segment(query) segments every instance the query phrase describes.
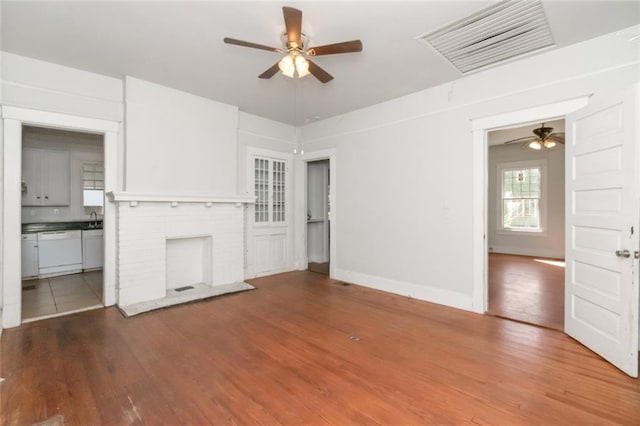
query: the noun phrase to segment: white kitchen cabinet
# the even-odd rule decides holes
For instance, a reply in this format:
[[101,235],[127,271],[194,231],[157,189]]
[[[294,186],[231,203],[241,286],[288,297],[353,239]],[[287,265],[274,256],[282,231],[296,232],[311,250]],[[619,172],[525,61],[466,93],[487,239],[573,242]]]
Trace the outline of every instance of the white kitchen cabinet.
[[23,179],[22,190],[22,206],[68,206],[70,202],[70,153],[66,151],[50,150],[46,149],[24,148],[22,154],[22,175]]
[[22,249],[21,254],[22,278],[24,279],[38,277],[38,253],[37,234],[22,234]]
[[104,257],[103,229],[94,229],[92,230],[82,230],[82,241],[83,249],[82,253],[83,263],[83,270],[103,269]]

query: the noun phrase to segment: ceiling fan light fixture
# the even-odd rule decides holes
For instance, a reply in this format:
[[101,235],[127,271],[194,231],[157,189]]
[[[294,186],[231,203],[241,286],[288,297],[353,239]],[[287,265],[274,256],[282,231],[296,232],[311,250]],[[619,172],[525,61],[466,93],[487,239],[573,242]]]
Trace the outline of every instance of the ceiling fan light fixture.
[[295,67],[298,74],[299,78],[302,78],[310,74],[309,69],[309,64],[307,60],[301,55],[296,55],[295,62]]
[[530,142],[528,146],[530,148],[535,150],[539,150],[542,148],[542,144],[537,140],[533,140],[535,141]]
[[290,78],[294,77],[295,68],[293,59],[290,55],[286,55],[286,56],[282,58],[278,64],[278,66],[282,73],[286,76]]
[[544,141],[544,147],[548,149],[554,148],[556,146],[556,142],[552,140],[548,139]]

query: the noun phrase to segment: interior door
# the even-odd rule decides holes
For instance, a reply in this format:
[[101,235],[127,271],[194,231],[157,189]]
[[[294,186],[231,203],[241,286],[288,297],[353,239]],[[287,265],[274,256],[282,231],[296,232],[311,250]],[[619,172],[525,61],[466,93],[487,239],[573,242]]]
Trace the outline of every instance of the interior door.
[[640,222],[638,191],[638,127],[637,120],[639,91],[637,85],[624,93],[595,101],[587,107],[567,116],[566,159],[566,231],[565,332],[576,339],[631,376],[638,377],[638,315],[639,305],[637,252],[639,248],[638,237]]

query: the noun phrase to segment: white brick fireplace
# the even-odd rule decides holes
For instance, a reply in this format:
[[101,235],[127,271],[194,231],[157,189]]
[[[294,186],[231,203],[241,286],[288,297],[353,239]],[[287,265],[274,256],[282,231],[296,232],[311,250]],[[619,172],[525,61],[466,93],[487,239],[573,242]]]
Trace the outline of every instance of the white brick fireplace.
[[124,306],[165,298],[169,289],[194,284],[205,284],[213,287],[243,281],[244,277],[244,205],[253,202],[253,198],[241,197],[196,197],[122,193],[109,193],[109,199],[117,204],[117,260],[116,275],[119,305]]

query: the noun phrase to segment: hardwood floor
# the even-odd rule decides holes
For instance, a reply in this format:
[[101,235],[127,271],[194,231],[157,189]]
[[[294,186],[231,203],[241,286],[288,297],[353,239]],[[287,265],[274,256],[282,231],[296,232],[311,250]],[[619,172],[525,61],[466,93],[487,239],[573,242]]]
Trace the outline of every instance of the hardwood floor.
[[488,313],[503,317],[559,330],[564,330],[564,262],[556,260],[496,253],[489,253],[489,304]]
[[329,262],[317,263],[319,262],[309,262],[308,265],[308,270],[313,272],[320,273],[325,275],[329,275]]
[[334,281],[320,274],[304,271],[251,280],[255,290],[171,308],[126,319],[114,307],[31,323],[4,331],[1,344],[0,375],[6,379],[0,386],[1,425],[29,425],[61,414],[65,425],[174,424],[374,424],[397,425],[438,424],[637,424],[640,412],[640,380],[631,379],[564,334],[556,331],[458,310]]

